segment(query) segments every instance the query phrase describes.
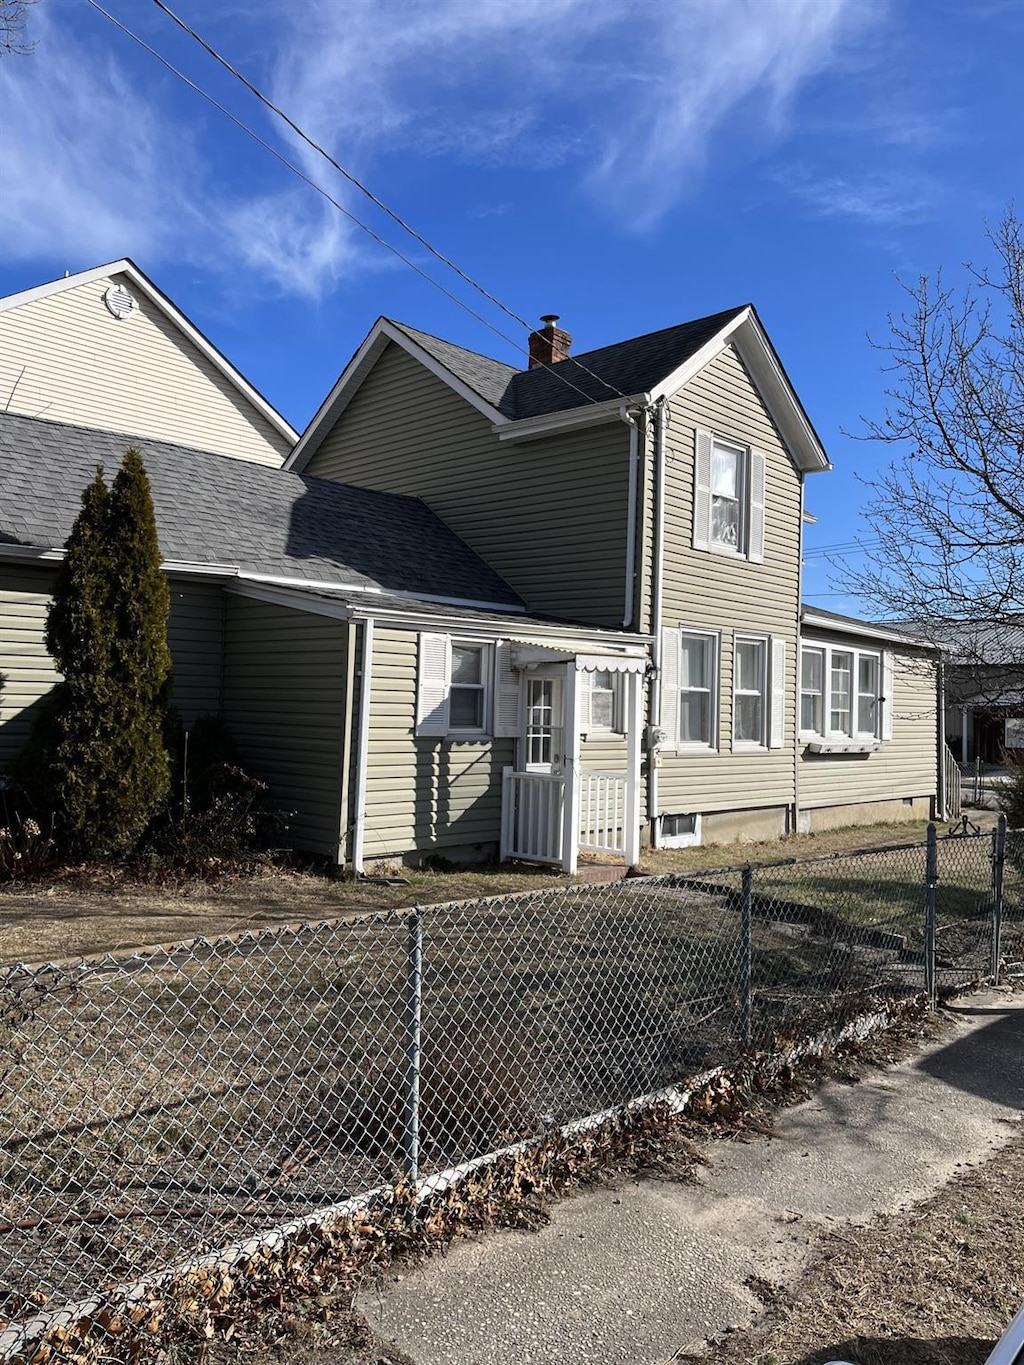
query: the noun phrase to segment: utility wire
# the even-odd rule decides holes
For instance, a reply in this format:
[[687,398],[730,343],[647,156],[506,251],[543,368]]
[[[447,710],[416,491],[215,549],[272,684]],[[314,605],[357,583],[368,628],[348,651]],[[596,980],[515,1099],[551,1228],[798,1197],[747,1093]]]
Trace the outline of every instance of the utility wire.
[[[244,85],[251,94],[280,119],[307,145],[324,159],[346,180],[435,258],[531,335],[537,330],[443,254],[342,165],[285,112],[162,0],[151,0],[161,11],[196,42],[224,69]],[[629,396],[592,371],[574,356],[569,359],[582,371],[617,397],[625,399]],[[527,349],[516,343],[495,328],[490,328],[522,354],[529,354]],[[591,402],[596,403],[596,399],[577,388],[563,375],[558,376]],[[467,309],[480,321],[479,315]]]
[[[305,183],[324,197],[330,204],[361,229],[375,242],[393,255],[446,297],[515,349],[528,354],[514,339],[495,326],[429,274],[402,252],[378,234],[336,199],[326,190],[211,95],[177,68],[166,58],[109,12],[96,0],[86,0],[92,7],[191,89],[202,97]],[[575,385],[566,376],[556,372],[558,379],[593,404],[597,401]]]

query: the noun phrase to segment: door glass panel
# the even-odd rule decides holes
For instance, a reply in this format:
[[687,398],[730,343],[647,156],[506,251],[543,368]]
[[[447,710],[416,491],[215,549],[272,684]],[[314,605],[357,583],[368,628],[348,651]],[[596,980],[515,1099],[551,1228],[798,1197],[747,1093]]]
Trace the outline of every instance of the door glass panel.
[[561,762],[561,685],[559,680],[547,678],[530,678],[527,683],[526,750],[526,763],[530,767],[558,768]]

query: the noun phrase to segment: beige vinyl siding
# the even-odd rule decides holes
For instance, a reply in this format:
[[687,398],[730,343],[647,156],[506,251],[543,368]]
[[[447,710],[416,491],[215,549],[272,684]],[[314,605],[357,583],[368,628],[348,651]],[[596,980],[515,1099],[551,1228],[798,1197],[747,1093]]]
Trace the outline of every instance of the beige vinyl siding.
[[[55,570],[47,566],[0,566],[0,766],[10,761],[25,742],[36,706],[60,677],[44,645],[45,622]],[[173,704],[179,709],[186,725],[200,713],[216,713],[220,708],[223,618],[222,594],[219,587],[208,584],[172,581],[170,588],[171,613],[168,628],[174,679]]]
[[461,741],[416,737],[417,633],[384,628],[378,622],[374,637],[365,808],[364,855],[368,858],[445,850],[482,844],[497,845],[500,838],[502,768],[513,763],[514,740]]
[[[23,415],[182,444],[272,466],[281,465],[291,444],[169,319],[123,275],[114,274],[0,312],[0,408]],[[130,319],[115,319],[102,300],[112,282],[128,288],[141,307]]]
[[[919,653],[891,646],[893,664],[892,739],[883,741],[878,751],[865,755],[829,755],[808,753],[805,741],[801,741],[798,780],[799,806],[804,809],[934,795],[937,789],[937,682],[934,662]],[[803,636],[806,645],[827,644],[840,648],[884,651],[884,644],[869,639],[807,630]]]
[[617,420],[568,434],[515,443],[499,443],[488,419],[394,343],[390,344],[307,467],[306,473],[375,489],[418,495],[525,598],[531,609],[609,627],[621,625],[624,601],[629,439],[628,426]]
[[49,568],[0,565],[0,770],[14,758],[26,741],[35,708],[60,677],[43,643],[46,615],[54,572]]
[[347,627],[343,621],[229,595],[226,602],[224,716],[236,739],[246,766],[269,785],[271,800],[280,809],[291,813],[286,842],[336,859],[340,843],[342,751],[347,707],[345,695]]
[[591,733],[581,738],[580,749],[580,759],[581,767],[583,771],[614,773],[625,775],[627,770],[628,757],[626,736],[609,733]]
[[183,723],[188,726],[199,714],[219,714],[221,709],[222,687],[225,598],[219,585],[171,580],[170,585],[171,612],[168,627],[168,641],[172,656],[173,676],[172,703],[179,712]]
[[[802,481],[737,353],[730,347],[673,397],[667,439],[663,625],[720,632],[719,687],[719,752],[682,751],[662,754],[659,767],[660,808],[663,813],[682,814],[786,806],[794,801],[797,630]],[[764,563],[692,549],[694,445],[697,427],[760,451],[766,456]],[[734,639],[737,632],[786,641],[785,744],[779,749],[732,751]]]

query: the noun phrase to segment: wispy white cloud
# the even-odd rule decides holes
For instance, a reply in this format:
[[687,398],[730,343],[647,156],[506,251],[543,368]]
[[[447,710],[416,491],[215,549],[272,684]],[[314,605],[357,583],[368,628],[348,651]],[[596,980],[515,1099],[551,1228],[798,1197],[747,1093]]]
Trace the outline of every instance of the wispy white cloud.
[[[372,181],[374,165],[384,155],[457,159],[463,163],[559,171],[625,221],[652,224],[696,182],[720,135],[738,119],[781,138],[789,125],[796,98],[879,13],[886,0],[638,0],[432,0],[294,0],[286,6],[262,0],[242,10],[218,7],[215,18],[232,51],[250,51],[270,32],[275,45],[260,76],[281,105],[344,164]],[[72,266],[132,251],[149,260],[188,259],[232,269],[242,261],[285,292],[318,295],[352,270],[376,263],[351,225],[309,190],[269,173],[257,194],[236,175],[213,172],[224,126],[170,86],[146,57],[136,57],[112,31],[94,30],[87,45],[58,2],[49,16],[39,7],[34,57],[3,64],[5,123],[0,169],[9,192],[3,209],[5,245],[17,256],[66,254]],[[314,151],[289,135],[292,158],[343,202],[362,203]],[[249,102],[246,117],[269,126]]]
[[804,167],[790,167],[773,176],[776,181],[803,202],[810,212],[819,217],[852,219],[866,226],[891,228],[921,223],[933,216],[939,193],[937,187],[925,177],[896,171],[841,175],[823,175]]

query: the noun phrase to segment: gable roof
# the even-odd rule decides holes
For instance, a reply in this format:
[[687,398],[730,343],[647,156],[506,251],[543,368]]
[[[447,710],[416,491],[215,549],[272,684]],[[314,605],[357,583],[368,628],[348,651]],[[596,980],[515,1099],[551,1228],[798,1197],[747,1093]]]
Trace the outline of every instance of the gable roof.
[[227,359],[223,354],[130,258],[123,258],[0,298],[0,312],[4,312],[34,301],[56,295],[90,282],[117,274],[126,274],[134,287],[150,301],[210,362],[250,405],[255,408],[291,445],[298,441],[298,434],[274,407]]
[[389,344],[398,344],[485,416],[500,440],[524,439],[560,428],[616,418],[624,406],[648,405],[672,394],[732,343],[737,349],[799,468],[810,471],[830,468],[826,453],[752,305],[743,305],[573,356],[552,365],[521,370],[388,318],[379,318],[316,414],[287,461],[288,468],[304,469]]
[[62,547],[81,505],[81,493],[101,462],[111,478],[129,444],[141,450],[153,492],[161,551],[167,567],[286,583],[331,586],[522,611],[523,603],[516,593],[418,498],[370,491],[163,442],[0,413],[0,557],[34,558]]

